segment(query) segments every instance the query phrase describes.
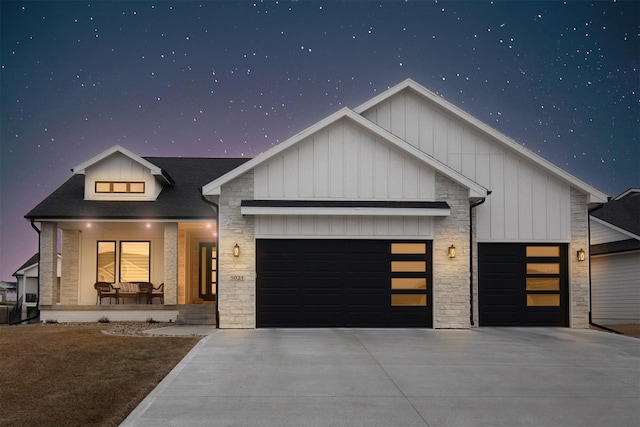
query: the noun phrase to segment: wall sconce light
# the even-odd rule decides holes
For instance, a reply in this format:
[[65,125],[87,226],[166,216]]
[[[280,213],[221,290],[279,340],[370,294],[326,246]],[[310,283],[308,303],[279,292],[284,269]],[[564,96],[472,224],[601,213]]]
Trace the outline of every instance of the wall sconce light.
[[455,258],[456,254],[456,249],[454,245],[452,244],[448,249],[448,257],[451,258]]
[[239,257],[240,252],[240,248],[238,244],[236,243],[233,249],[233,253],[234,257]]
[[581,249],[577,251],[577,257],[578,261],[585,261],[586,257],[585,251],[581,248]]

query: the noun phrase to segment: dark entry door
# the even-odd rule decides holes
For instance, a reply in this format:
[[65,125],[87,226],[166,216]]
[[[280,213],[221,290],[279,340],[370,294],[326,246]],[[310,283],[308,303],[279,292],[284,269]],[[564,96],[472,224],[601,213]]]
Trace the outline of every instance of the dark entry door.
[[203,242],[199,244],[199,297],[206,301],[216,301],[217,289],[217,255],[216,244],[212,242]]
[[568,290],[568,249],[566,244],[485,243],[478,245],[479,287],[479,304],[480,326],[569,326],[568,309],[569,305]]
[[407,244],[399,249],[401,253],[392,254],[392,242],[381,240],[265,240],[257,240],[257,286],[256,293],[257,327],[431,327],[431,242]]

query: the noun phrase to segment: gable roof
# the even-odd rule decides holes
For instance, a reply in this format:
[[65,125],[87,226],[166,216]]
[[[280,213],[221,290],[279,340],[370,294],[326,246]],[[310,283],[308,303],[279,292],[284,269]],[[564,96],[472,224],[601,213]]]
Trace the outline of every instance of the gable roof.
[[590,215],[597,221],[604,225],[617,230],[640,241],[640,189],[630,189],[625,192],[597,210],[593,211]]
[[402,82],[355,108],[356,113],[361,114],[401,92],[406,90],[410,90],[429,102],[452,115],[467,125],[486,135],[493,140],[501,144],[506,148],[526,158],[588,196],[587,203],[607,203],[607,195],[591,186],[559,167],[528,149],[512,139],[471,115],[410,79]]
[[484,198],[491,192],[482,186],[454,170],[448,166],[370,121],[348,108],[343,108],[294,136],[252,159],[248,162],[213,181],[203,187],[203,195],[219,195],[221,186],[251,170],[260,164],[276,156],[310,136],[341,120],[348,120],[372,133],[377,137],[401,150],[446,176],[468,190],[470,198]]
[[73,168],[72,171],[75,174],[85,174],[86,169],[96,164],[114,154],[119,153],[129,158],[133,161],[136,162],[150,170],[151,174],[164,183],[169,185],[173,184],[173,179],[160,168],[156,165],[150,162],[119,145],[116,145],[101,153]]
[[[38,265],[39,263],[40,254],[36,253],[31,257],[13,273],[14,278],[15,277],[23,275],[26,271],[27,270],[32,268]],[[59,260],[61,259],[61,255],[59,252],[57,255],[57,259]]]
[[106,219],[132,220],[169,219],[196,219],[211,218],[213,214],[211,206],[202,199],[200,187],[248,161],[248,158],[187,158],[165,157],[146,157],[141,159],[159,169],[168,171],[174,179],[174,185],[164,188],[155,201],[93,201],[84,199],[84,174],[75,174],[39,204],[25,215],[26,219],[40,220]]
[[23,270],[27,268],[35,265],[39,263],[39,253],[36,253],[31,257],[13,273],[13,276],[20,275],[22,271]]

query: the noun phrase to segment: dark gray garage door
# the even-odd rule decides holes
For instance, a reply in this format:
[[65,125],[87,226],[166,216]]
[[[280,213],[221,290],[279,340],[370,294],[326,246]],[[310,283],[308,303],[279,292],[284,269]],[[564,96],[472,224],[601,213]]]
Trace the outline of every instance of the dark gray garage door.
[[257,240],[257,284],[256,295],[257,327],[432,327],[431,274],[431,242],[395,242],[379,240],[264,240]]
[[568,261],[566,244],[503,244],[486,243],[478,245],[479,287],[479,306],[480,326],[569,326],[568,308],[569,304],[568,291]]

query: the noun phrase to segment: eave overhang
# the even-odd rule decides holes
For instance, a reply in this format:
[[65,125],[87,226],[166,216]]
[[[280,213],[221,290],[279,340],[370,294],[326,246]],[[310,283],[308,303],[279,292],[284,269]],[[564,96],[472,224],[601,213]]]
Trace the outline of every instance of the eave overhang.
[[241,205],[241,214],[247,215],[261,216],[265,215],[280,216],[424,216],[436,216],[441,217],[450,215],[450,206],[445,202],[403,201],[347,201],[325,200],[242,200]]

